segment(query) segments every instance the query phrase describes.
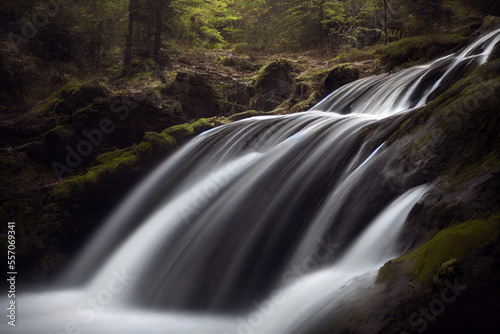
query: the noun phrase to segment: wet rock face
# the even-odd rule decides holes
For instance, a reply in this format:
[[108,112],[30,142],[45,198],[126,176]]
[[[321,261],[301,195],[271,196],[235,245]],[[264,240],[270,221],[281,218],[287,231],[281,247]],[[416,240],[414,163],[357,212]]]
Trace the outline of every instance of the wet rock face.
[[254,86],[255,95],[250,104],[250,109],[254,109],[260,111],[272,111],[288,98],[290,94],[293,80],[292,72],[295,70],[292,62],[288,60],[278,60],[270,63],[262,68],[257,76]]
[[[498,72],[500,61],[496,60],[477,69],[424,108],[415,112],[387,142],[394,156],[387,159],[387,181],[396,189],[432,182],[432,188],[411,211],[401,234],[402,256],[387,263],[379,272],[377,286],[385,289],[362,306],[370,310],[376,309],[380,314],[362,318],[369,325],[365,330],[353,322],[342,326],[357,328],[363,333],[389,333],[416,332],[426,326],[426,333],[469,333],[476,332],[493,333],[498,332],[498,306],[497,300],[500,277],[498,262],[500,251],[498,244],[498,191],[499,187],[498,170],[498,117],[500,85],[498,75],[489,75]],[[420,314],[420,310],[435,305],[443,292],[451,292],[450,284],[458,290],[453,303],[444,302],[445,308],[430,321]],[[473,99],[477,102],[474,109],[467,103]],[[474,304],[475,316],[470,313],[470,306]]]

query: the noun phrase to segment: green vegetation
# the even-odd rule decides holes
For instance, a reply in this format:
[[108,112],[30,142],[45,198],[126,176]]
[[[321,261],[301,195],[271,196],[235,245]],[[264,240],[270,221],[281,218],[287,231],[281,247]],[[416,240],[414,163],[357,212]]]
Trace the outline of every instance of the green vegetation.
[[412,63],[417,61],[421,62],[425,62],[435,58],[438,56],[448,54],[452,50],[465,45],[466,41],[465,37],[459,35],[439,34],[432,34],[430,35],[425,35],[403,39],[389,44],[386,49],[382,50],[382,54],[380,58],[387,71],[391,70],[395,67],[407,63]]
[[[388,37],[391,41],[419,35],[435,33],[448,34],[453,31],[469,31],[467,27],[479,24],[485,15],[500,15],[500,6],[490,1],[481,1],[476,4],[471,1],[417,0],[388,0],[386,9],[383,1],[331,0],[300,1],[296,0],[279,1],[275,0],[220,0],[207,2],[202,0],[144,0],[94,1],[74,0],[70,5],[62,5],[44,26],[39,28],[34,37],[18,43],[20,48],[26,50],[46,62],[55,61],[57,66],[67,61],[76,61],[81,68],[107,68],[122,64],[133,67],[137,59],[153,59],[162,66],[169,62],[169,54],[187,50],[214,49],[230,49],[234,52],[252,54],[264,52],[305,51],[313,48],[337,52],[349,46],[359,50],[375,45],[381,45]],[[0,29],[7,33],[15,32],[19,38],[25,23],[22,18],[28,14],[44,9],[34,0],[19,2],[7,0],[0,4],[1,25]],[[403,61],[408,53],[407,46],[399,45],[406,50],[392,50],[387,57]],[[421,40],[425,44],[417,51],[423,53],[422,57],[431,56],[438,51],[427,52],[426,42],[433,44],[435,40]],[[458,41],[452,37],[448,41],[437,48],[444,48]],[[353,55],[353,59],[367,57],[362,51]],[[419,58],[418,53],[413,59]]]
[[162,132],[162,135],[169,136],[175,139],[177,143],[181,143],[186,140],[189,139],[195,135],[212,128],[215,126],[216,117],[212,118],[202,118],[193,123],[187,123],[174,126],[167,129]]
[[129,148],[117,150],[99,155],[95,160],[93,165],[84,175],[71,177],[63,181],[53,190],[52,194],[55,199],[59,199],[69,198],[77,194],[81,194],[89,191],[89,187],[94,187],[96,184],[110,182],[110,179],[114,179],[125,176],[133,172],[142,171],[148,167],[150,163],[154,161],[155,155],[167,152],[171,152],[176,146],[176,142],[173,138],[166,135],[161,135],[153,132],[146,134],[142,142]]
[[390,281],[400,271],[406,272],[426,286],[432,282],[434,277],[442,266],[451,260],[462,261],[471,256],[474,251],[484,247],[498,243],[500,236],[500,214],[496,213],[483,220],[472,220],[448,228],[440,231],[434,237],[412,252],[389,262],[382,267],[376,281],[380,283]]
[[[94,0],[73,0],[70,5],[63,5],[36,34],[18,45],[18,53],[5,35],[22,33],[25,17],[29,19],[42,7],[38,0],[4,0],[0,5],[0,91],[0,110],[2,125],[0,137],[0,218],[4,221],[15,219],[20,222],[18,251],[26,278],[37,278],[60,268],[68,255],[74,254],[86,237],[97,228],[112,207],[154,166],[195,135],[219,125],[255,116],[291,113],[307,110],[332,91],[361,77],[422,63],[458,49],[479,34],[499,25],[499,8],[498,1],[387,0],[387,10],[381,0],[249,0]],[[379,273],[378,282],[389,283],[406,279],[429,292],[441,277],[472,260],[482,267],[489,259],[479,251],[497,247],[500,215],[488,204],[496,194],[490,189],[499,167],[499,160],[500,58],[478,68],[465,70],[460,81],[439,89],[435,100],[411,115],[387,141],[387,145],[397,145],[402,161],[418,160],[418,167],[426,167],[415,183],[435,181],[438,194],[428,200],[437,202],[421,220],[412,222],[408,234],[413,244],[409,253],[385,265]],[[92,140],[98,144],[60,181],[50,166],[53,161],[64,163],[69,149],[76,150],[79,142]],[[98,129],[103,118],[113,122],[113,132],[90,138],[83,133]],[[366,130],[357,140],[376,134],[372,128]],[[499,58],[499,46],[491,59]]]
[[44,103],[41,107],[41,111],[45,113],[52,112],[58,116],[67,115],[71,115],[79,109],[89,105],[97,98],[105,96],[106,92],[105,88],[97,82],[89,82],[87,83],[74,80],[68,83],[52,94]]

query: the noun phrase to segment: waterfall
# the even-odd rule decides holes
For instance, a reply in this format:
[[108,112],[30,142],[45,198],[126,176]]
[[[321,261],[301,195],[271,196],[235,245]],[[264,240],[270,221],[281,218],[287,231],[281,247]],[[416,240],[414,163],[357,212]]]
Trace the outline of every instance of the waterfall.
[[[355,284],[357,278],[368,275],[370,279],[363,282],[372,284],[376,275],[376,271],[386,262],[395,256],[394,250],[387,246],[393,244],[409,212],[414,205],[428,189],[424,185],[408,191],[397,199],[381,212],[360,235],[344,255],[332,266],[303,277],[293,275],[294,271],[300,273],[303,268],[307,267],[307,261],[320,261],[321,257],[311,257],[303,261],[301,267],[295,264],[295,268],[290,268],[288,272],[288,281],[293,281],[281,290],[275,293],[281,297],[271,307],[267,306],[271,316],[264,320],[258,332],[267,333],[276,333],[293,330],[295,323],[305,321],[312,322],[317,312],[324,310],[331,301],[339,299],[343,293],[347,291],[351,292],[349,285]],[[283,280],[287,280],[286,274]]]
[[[67,325],[83,333],[112,332],[213,333],[287,333],[315,322],[325,309],[332,310],[358,286],[370,286],[380,266],[397,255],[396,240],[410,210],[430,188],[421,184],[394,187],[387,172],[387,158],[391,153],[385,142],[416,109],[425,105],[433,94],[458,79],[469,67],[483,64],[500,38],[500,29],[483,36],[462,51],[427,64],[410,68],[391,75],[369,77],[349,84],[332,93],[308,112],[281,116],[256,117],[221,126],[201,134],[185,145],[142,182],[117,209],[77,258],[61,281],[68,289],[23,295],[18,298],[20,304],[30,304],[20,325],[24,332],[64,332]],[[2,333],[11,330],[3,319],[0,325]]]

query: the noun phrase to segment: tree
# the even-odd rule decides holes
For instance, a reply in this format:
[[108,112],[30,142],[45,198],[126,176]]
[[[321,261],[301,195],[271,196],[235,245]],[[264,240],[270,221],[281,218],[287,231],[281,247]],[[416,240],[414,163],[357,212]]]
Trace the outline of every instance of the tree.
[[387,4],[387,0],[384,0],[384,36],[384,44],[387,46],[389,39],[388,30],[387,13],[388,6]]
[[126,45],[124,53],[124,66],[128,66],[131,64],[132,58],[132,50],[133,28],[133,24],[135,19],[137,15],[137,0],[129,0],[128,11],[128,32],[126,40]]

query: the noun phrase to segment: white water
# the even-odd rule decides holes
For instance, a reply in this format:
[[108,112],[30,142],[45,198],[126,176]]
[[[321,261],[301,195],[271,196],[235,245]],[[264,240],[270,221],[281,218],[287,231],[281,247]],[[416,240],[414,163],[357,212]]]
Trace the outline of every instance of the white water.
[[[283,333],[290,332],[304,320],[315,321],[314,316],[349,294],[359,285],[372,285],[377,269],[386,261],[397,255],[392,253],[395,239],[408,213],[427,188],[388,190],[383,179],[384,155],[388,148],[383,143],[398,122],[389,116],[406,113],[428,102],[429,96],[461,69],[472,63],[483,64],[500,38],[500,30],[484,36],[460,53],[388,76],[366,78],[345,86],[333,93],[309,112],[294,115],[252,118],[211,130],[193,140],[166,162],[135,190],[84,250],[62,282],[73,282],[84,276],[90,277],[85,286],[79,289],[17,294],[17,327],[9,326],[5,317],[0,320],[0,332],[5,333],[241,333]],[[330,253],[309,267],[309,261],[316,256],[331,235]],[[360,143],[358,139],[371,125],[377,135]],[[228,314],[221,310],[245,306],[251,311]],[[6,309],[8,300],[0,297],[0,306]],[[427,82],[430,75],[441,74],[437,80]],[[373,201],[377,194],[383,192],[386,197]],[[188,310],[203,309],[197,313]]]
[[[356,278],[372,274],[363,284],[372,284],[374,277],[373,272],[394,256],[389,246],[393,244],[411,208],[429,188],[425,186],[420,186],[405,193],[384,210],[357,239],[342,258],[335,264],[328,268],[303,276],[288,273],[304,273],[304,268],[287,272],[283,275],[283,282],[294,282],[273,293],[271,299],[260,302],[256,300],[257,310],[238,316],[226,316],[208,313],[168,312],[154,311],[125,306],[120,302],[129,285],[125,285],[121,292],[121,286],[115,278],[121,273],[120,266],[129,267],[123,259],[114,259],[116,266],[113,274],[97,278],[89,289],[60,291],[22,295],[17,298],[17,307],[30,318],[19,317],[16,328],[12,328],[2,321],[0,327],[2,333],[61,333],[65,332],[92,333],[207,333],[285,333],[293,327],[294,323],[305,317],[310,320],[315,309],[350,290],[346,289]],[[138,239],[142,246],[149,236],[138,233],[144,239]],[[7,307],[8,302],[5,298],[1,300],[1,307]],[[136,241],[136,234],[128,242]],[[152,217],[149,222],[154,223],[156,219]],[[132,272],[125,269],[126,276]],[[143,230],[151,230],[150,225]],[[127,283],[133,284],[133,280]]]
[[[275,308],[270,316],[266,320],[258,332],[265,333],[281,333],[293,329],[292,325],[302,319],[314,317],[316,309],[324,304],[323,298],[328,303],[336,298],[339,293],[356,278],[376,271],[386,262],[396,255],[391,248],[408,214],[413,206],[429,188],[425,186],[420,186],[405,193],[384,210],[355,241],[345,254],[333,266],[305,276],[297,278],[298,282],[285,287],[283,291],[276,292],[281,295],[278,303],[273,303]],[[289,277],[283,281],[291,281]],[[307,262],[303,261],[303,265]]]

